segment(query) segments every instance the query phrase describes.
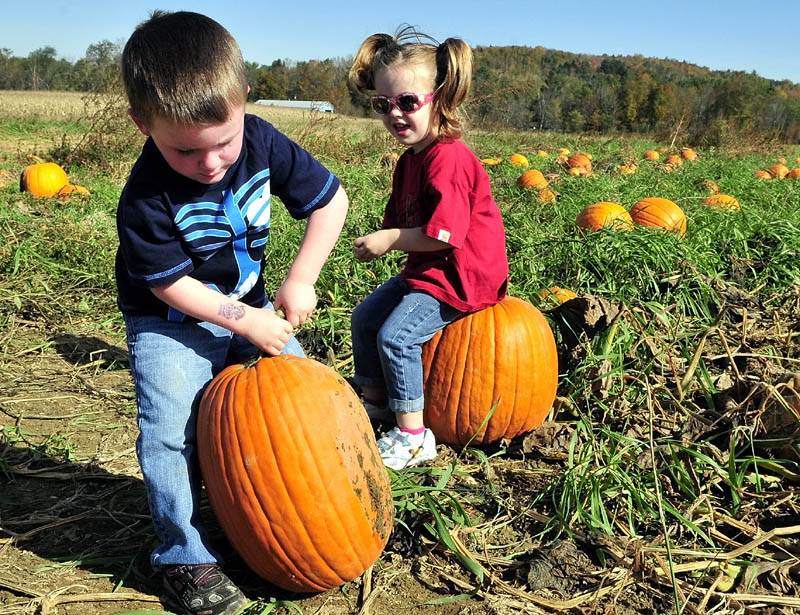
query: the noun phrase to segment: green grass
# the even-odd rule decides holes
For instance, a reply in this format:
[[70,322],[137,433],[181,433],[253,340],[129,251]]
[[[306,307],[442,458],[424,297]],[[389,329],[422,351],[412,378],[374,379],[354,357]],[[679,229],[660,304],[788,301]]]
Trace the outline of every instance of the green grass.
[[[699,504],[733,516],[760,512],[760,496],[780,481],[800,473],[795,460],[769,457],[759,448],[742,399],[741,415],[728,415],[716,406],[718,368],[704,344],[713,344],[718,355],[723,337],[736,346],[743,336],[726,310],[732,285],[760,310],[790,310],[800,283],[800,180],[757,181],[752,173],[775,162],[774,154],[698,150],[701,158],[667,174],[661,165],[641,161],[641,152],[659,144],[634,138],[597,139],[542,133],[476,133],[468,139],[479,157],[504,157],[504,163],[487,169],[506,224],[512,294],[535,302],[538,289],[556,285],[623,305],[626,313],[610,331],[581,345],[579,357],[560,374],[559,396],[569,401],[557,419],[570,427],[568,457],[554,465],[552,478],[536,500],[521,505],[492,480],[492,464],[497,458],[519,459],[519,443],[488,450],[468,449],[446,468],[425,468],[392,475],[399,533],[415,543],[410,552],[421,553],[423,544],[442,543],[480,587],[485,582],[479,565],[455,545],[449,532],[503,518],[518,524],[526,511],[539,510],[551,520],[537,529],[546,538],[578,533],[624,539],[640,538],[711,550],[721,548],[705,521],[694,515]],[[91,197],[68,200],[36,199],[9,184],[0,193],[0,336],[15,316],[67,328],[72,317],[83,315],[124,346],[124,331],[115,304],[113,270],[116,241],[114,214],[125,173],[109,173],[109,162],[101,149],[87,151],[69,174],[92,191]],[[340,177],[352,203],[343,233],[317,284],[319,304],[315,317],[297,334],[312,356],[351,375],[349,316],[354,306],[378,284],[400,270],[400,254],[392,254],[368,264],[355,262],[350,249],[354,238],[379,227],[390,184],[390,172],[379,159],[393,145],[378,124],[343,135],[318,135],[295,128],[303,143]],[[578,234],[573,222],[583,207],[598,201],[615,201],[629,209],[637,200],[653,196],[668,198],[683,207],[689,221],[686,237],[646,229]],[[275,206],[267,260],[267,287],[275,290],[282,281],[304,228]],[[555,204],[538,203],[535,192],[518,188],[516,178],[523,171],[507,162],[513,152],[521,152],[549,178],[559,197]],[[587,178],[568,177],[554,159],[535,156],[540,147],[554,153],[560,147],[592,153],[595,173]],[[740,211],[722,211],[705,206],[702,180],[713,180],[742,204]],[[0,136],[52,130],[51,123],[0,122]],[[67,435],[37,446],[57,459],[70,457]],[[792,336],[782,348],[777,337],[760,353],[797,353]],[[615,173],[617,165],[635,159],[640,169],[634,176]],[[0,157],[0,168],[18,176],[21,160]],[[22,432],[4,431],[1,441],[12,444],[25,436]],[[117,169],[127,168],[134,160],[113,158]],[[786,489],[793,506],[800,504],[797,492]],[[261,613],[289,605],[264,603]],[[793,161],[799,149],[786,147],[785,156]],[[110,157],[132,149],[112,146]],[[786,370],[798,364],[774,361]]]

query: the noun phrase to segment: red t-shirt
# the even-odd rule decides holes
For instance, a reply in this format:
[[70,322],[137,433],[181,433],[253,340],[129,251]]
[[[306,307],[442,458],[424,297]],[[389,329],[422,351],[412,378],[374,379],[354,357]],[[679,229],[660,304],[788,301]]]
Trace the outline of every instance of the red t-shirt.
[[392,191],[384,215],[383,228],[421,228],[426,235],[449,244],[450,248],[429,252],[409,252],[401,275],[411,288],[422,290],[463,312],[472,312],[499,303],[506,295],[509,269],[506,251],[505,232],[500,211],[492,196],[489,177],[477,158],[459,139],[446,142],[434,142],[419,154],[410,149],[399,158],[393,177]]

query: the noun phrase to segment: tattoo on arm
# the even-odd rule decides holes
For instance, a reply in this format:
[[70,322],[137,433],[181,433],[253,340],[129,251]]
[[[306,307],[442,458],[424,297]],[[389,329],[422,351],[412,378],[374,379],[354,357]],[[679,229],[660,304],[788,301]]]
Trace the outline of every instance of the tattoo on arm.
[[245,313],[245,308],[241,306],[231,303],[220,305],[218,313],[223,317],[227,319],[231,319],[238,320],[244,317]]

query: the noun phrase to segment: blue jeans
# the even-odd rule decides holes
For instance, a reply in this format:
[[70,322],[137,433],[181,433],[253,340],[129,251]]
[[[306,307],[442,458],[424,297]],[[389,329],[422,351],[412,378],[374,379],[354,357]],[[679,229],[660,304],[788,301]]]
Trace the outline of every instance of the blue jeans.
[[424,404],[423,371],[421,357],[421,345],[432,337],[435,333],[462,316],[462,312],[422,291],[412,290],[399,276],[395,276],[366,297],[354,310],[351,317],[351,325],[354,365],[354,380],[358,385],[386,389],[389,407],[393,412],[415,412],[423,410]]
[[[139,434],[135,445],[146,488],[151,515],[160,544],[151,554],[150,561],[153,566],[210,563],[219,561],[219,556],[211,547],[199,513],[201,478],[195,447],[197,414],[201,397],[212,378],[226,366],[258,355],[258,349],[247,340],[222,327],[204,322],[171,322],[155,316],[124,316],[131,368],[137,400]],[[297,340],[291,336],[282,353],[305,356]]]

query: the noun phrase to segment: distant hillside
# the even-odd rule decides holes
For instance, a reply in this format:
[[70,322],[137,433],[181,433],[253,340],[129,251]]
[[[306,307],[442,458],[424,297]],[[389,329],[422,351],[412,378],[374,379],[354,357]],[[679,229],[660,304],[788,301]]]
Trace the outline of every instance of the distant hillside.
[[[744,71],[715,71],[685,62],[636,56],[600,56],[572,53],[540,47],[508,46],[477,46],[475,51],[475,79],[468,112],[474,125],[529,130],[538,129],[599,132],[634,131],[697,145],[722,144],[725,140],[758,139],[800,144],[800,84],[770,80]],[[0,49],[0,90],[35,90],[105,91],[119,87],[119,45],[105,40],[88,47],[86,56],[73,63],[57,57],[53,47],[38,49],[23,58],[10,55],[8,49]],[[340,114],[371,115],[368,98],[350,89],[347,82],[350,57],[302,62],[278,60],[267,66],[246,62],[252,99],[330,100]]]
[[635,56],[598,56],[572,53],[538,47],[475,47],[476,70],[471,115],[481,124],[527,129],[605,132],[615,130],[677,134],[686,142],[717,143],[726,133],[757,134],[787,142],[800,142],[800,85],[789,81],[776,81],[741,71],[715,71],[686,62]]

